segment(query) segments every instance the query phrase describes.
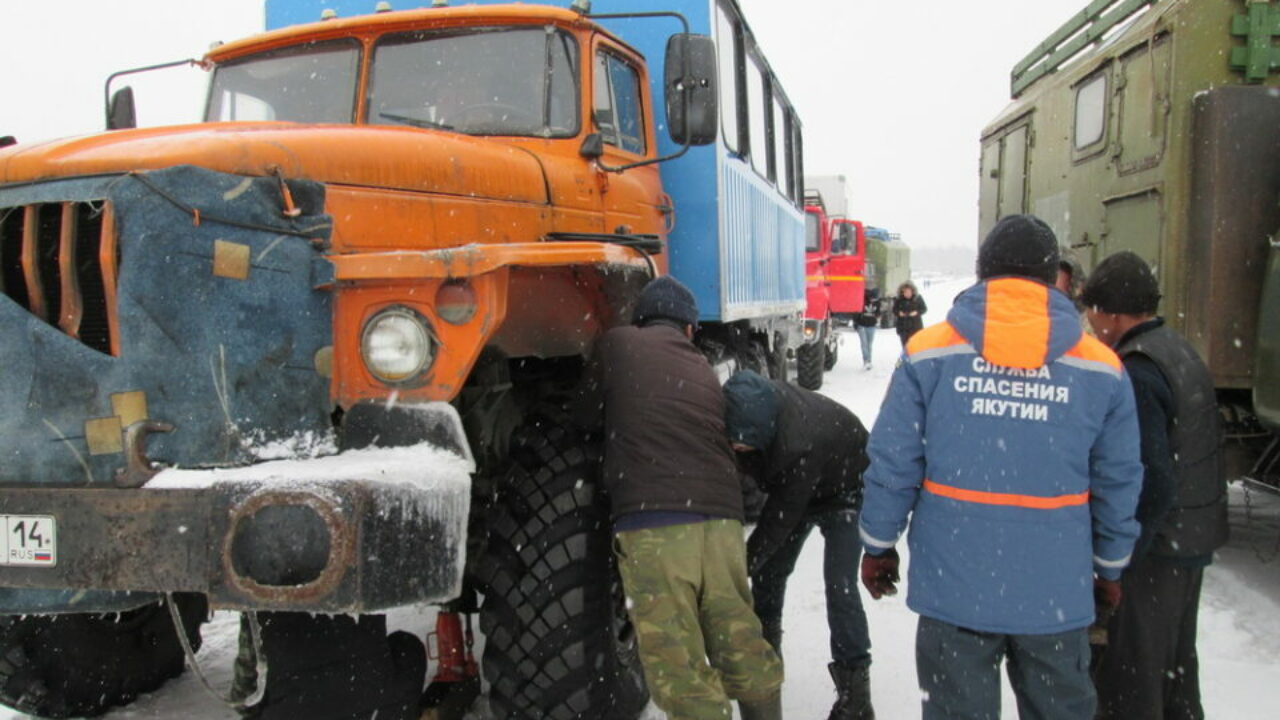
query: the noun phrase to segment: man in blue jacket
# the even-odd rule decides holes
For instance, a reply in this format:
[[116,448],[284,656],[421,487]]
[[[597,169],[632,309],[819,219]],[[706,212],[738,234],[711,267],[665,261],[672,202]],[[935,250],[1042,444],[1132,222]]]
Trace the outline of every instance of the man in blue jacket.
[[1006,659],[1021,718],[1091,720],[1097,700],[1088,676],[1089,652],[1087,629],[1094,618],[1094,595],[1117,602],[1120,576],[1139,532],[1134,513],[1142,478],[1133,389],[1116,354],[1084,333],[1072,301],[1052,286],[1060,259],[1055,236],[1043,220],[1019,214],[998,221],[979,249],[977,283],[957,298],[945,322],[924,329],[908,343],[871,434],[860,531],[865,551],[861,576],[873,598],[896,593],[898,558],[893,546],[910,521],[909,607],[920,615],[916,643],[917,671],[923,694],[923,719],[1000,717],[999,663]]

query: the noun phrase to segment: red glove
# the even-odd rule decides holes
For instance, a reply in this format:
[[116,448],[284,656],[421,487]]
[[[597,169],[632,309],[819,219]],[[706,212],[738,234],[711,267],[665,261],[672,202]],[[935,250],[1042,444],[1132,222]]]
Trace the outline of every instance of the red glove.
[[885,595],[894,596],[897,592],[896,583],[900,580],[899,571],[899,557],[895,549],[891,548],[882,554],[877,556],[864,552],[861,562],[861,580],[873,599],[879,599]]
[[1120,580],[1108,580],[1097,576],[1094,581],[1094,594],[1095,604],[1099,616],[1108,617],[1117,609],[1121,601],[1122,594]]

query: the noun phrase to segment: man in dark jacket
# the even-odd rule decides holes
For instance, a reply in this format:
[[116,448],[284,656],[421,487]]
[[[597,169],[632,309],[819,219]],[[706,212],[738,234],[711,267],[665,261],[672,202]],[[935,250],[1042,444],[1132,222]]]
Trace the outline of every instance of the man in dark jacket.
[[781,717],[782,662],[764,638],[752,606],[746,566],[741,489],[735,460],[724,429],[724,402],[717,376],[691,339],[699,314],[691,291],[670,277],[660,277],[647,284],[635,306],[634,325],[611,329],[599,340],[592,363],[598,372],[606,435],[603,485],[611,500],[618,563],[646,677],[654,701],[673,720],[694,720],[731,718],[730,699],[737,699],[744,720],[775,720]]
[[1107,626],[1108,645],[1101,652],[1095,679],[1099,694],[1100,718],[1199,720],[1204,717],[1199,695],[1196,629],[1203,570],[1228,537],[1226,487],[1221,464],[1222,429],[1211,374],[1193,348],[1157,316],[1159,286],[1145,260],[1127,250],[1108,257],[1097,267],[1081,293],[1088,318],[1098,337],[1116,350],[1132,380],[1138,413],[1144,474],[1136,516],[1142,528],[1131,563],[1122,575],[1122,601]]
[[865,451],[868,432],[857,417],[843,405],[824,396],[784,382],[768,380],[747,369],[737,373],[725,384],[726,426],[734,448],[755,473],[768,495],[757,526],[748,540],[748,561],[756,610],[769,640],[781,654],[782,612],[787,582],[811,528],[818,525],[825,539],[824,573],[832,658],[829,668],[839,695],[828,720],[874,720],[869,683],[870,643],[866,617],[859,598],[857,565],[859,549],[857,515],[861,497],[861,473],[869,463]]

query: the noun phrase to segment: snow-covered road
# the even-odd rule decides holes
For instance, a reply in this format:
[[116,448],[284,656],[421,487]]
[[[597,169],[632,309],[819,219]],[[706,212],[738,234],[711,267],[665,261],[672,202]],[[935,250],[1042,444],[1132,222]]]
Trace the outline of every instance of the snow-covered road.
[[[1238,484],[1232,487],[1233,540],[1207,572],[1200,618],[1200,647],[1204,703],[1208,718],[1235,720],[1272,720],[1280,707],[1280,556],[1280,497],[1245,492]],[[785,716],[797,720],[825,717],[835,696],[826,668],[829,653],[823,592],[821,535],[815,532],[801,557],[789,587],[784,640],[787,680],[784,690]],[[864,593],[873,643],[872,686],[877,715],[883,720],[909,720],[921,716],[914,667],[915,615],[906,609],[905,593],[873,603]],[[856,334],[843,332],[839,363],[827,376],[823,392],[849,406],[870,428],[901,348],[893,330],[880,330],[874,345],[873,368],[863,371]],[[237,716],[208,696],[189,672],[159,691],[107,716],[111,719],[185,718],[192,720],[229,720]],[[227,687],[236,648],[236,615],[220,612],[203,630],[204,645],[198,656],[216,686]],[[925,323],[941,321],[954,296],[969,284],[968,280],[921,284],[921,291],[932,309]],[[434,626],[434,613],[426,608],[399,611],[391,624],[422,634]],[[1005,717],[1015,717],[1012,694],[1005,688]],[[644,720],[662,720],[662,712],[651,709]],[[27,717],[0,710],[0,720]]]

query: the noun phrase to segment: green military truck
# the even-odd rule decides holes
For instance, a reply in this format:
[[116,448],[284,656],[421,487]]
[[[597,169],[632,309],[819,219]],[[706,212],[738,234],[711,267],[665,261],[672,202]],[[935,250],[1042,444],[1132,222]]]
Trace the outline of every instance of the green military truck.
[[[910,248],[901,239],[900,234],[890,232],[882,228],[868,226],[866,230],[867,244],[867,287],[875,289],[882,298],[892,298],[900,285],[910,279]],[[885,328],[892,327],[894,322],[891,303],[881,302],[880,327]]]
[[1274,40],[1280,32],[1280,2],[1245,0],[1094,0],[1036,48],[1012,70],[1012,102],[982,131],[979,239],[1004,215],[1030,211],[1052,225],[1064,249],[1088,270],[1118,250],[1132,250],[1151,262],[1161,282],[1163,316],[1192,342],[1211,369],[1229,431],[1231,477],[1247,476],[1276,486],[1280,403],[1280,254],[1273,236],[1280,228],[1280,74],[1280,51]]

